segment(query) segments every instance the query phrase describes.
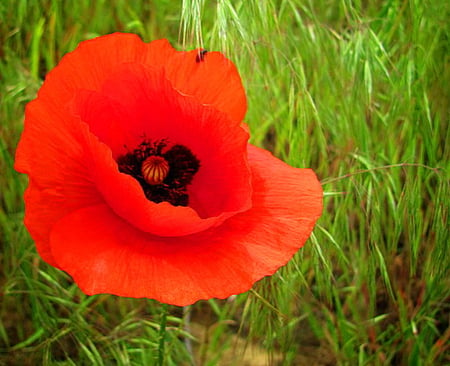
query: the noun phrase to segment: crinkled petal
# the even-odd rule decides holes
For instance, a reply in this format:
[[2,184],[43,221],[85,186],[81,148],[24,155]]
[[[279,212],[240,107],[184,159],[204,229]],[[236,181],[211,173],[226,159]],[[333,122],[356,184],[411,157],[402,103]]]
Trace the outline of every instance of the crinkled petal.
[[[83,91],[78,95],[77,102],[79,115],[99,138],[112,149],[112,156],[110,151],[98,146],[92,146],[92,158],[95,163],[91,171],[98,188],[114,211],[135,226],[147,232],[164,236],[175,236],[191,234],[220,224],[230,216],[248,209],[251,205],[251,179],[247,161],[247,131],[229,120],[226,114],[201,104],[194,98],[181,95],[161,74],[138,64],[126,64],[105,83],[104,95],[95,92]],[[165,202],[157,204],[146,199],[143,190],[134,178],[118,172],[117,164],[111,159],[136,147],[145,138],[155,141],[166,139],[173,144],[180,144],[189,148],[200,161],[200,168],[188,190],[190,201],[189,207],[175,207]]]
[[230,118],[238,122],[242,121],[245,115],[247,109],[246,96],[239,74],[234,64],[222,54],[219,52],[209,52],[205,54],[202,61],[199,61],[199,55],[200,49],[188,52],[179,52],[170,58],[165,67],[168,78],[179,91],[185,94],[194,96],[205,104],[210,105],[228,114]]
[[200,299],[223,298],[248,290],[255,281],[272,274],[289,260],[308,238],[322,210],[322,188],[312,170],[292,168],[265,151],[249,145],[249,160],[253,175],[253,209],[231,217],[220,226],[197,234],[178,238],[163,238],[144,233],[136,229],[118,216],[106,205],[99,205],[75,211],[58,222],[51,233],[51,250],[59,266],[71,275],[83,291],[89,294],[107,293],[131,297],[148,297],[179,306],[190,304]]
[[[118,78],[117,84],[111,84],[128,92],[137,84],[158,86],[150,99],[141,100],[142,105],[123,105],[97,92],[82,90],[78,91],[74,106],[64,107],[50,100],[38,99],[28,104],[26,111],[25,128],[16,153],[16,169],[29,175],[35,185],[26,195],[26,222],[41,253],[47,253],[49,232],[56,221],[72,211],[105,200],[126,220],[145,231],[160,235],[171,236],[191,234],[218,225],[231,215],[249,208],[251,204],[251,188],[250,175],[246,161],[246,151],[247,132],[229,122],[226,115],[204,106],[191,97],[180,96],[163,77],[161,72],[153,74],[138,65],[129,64],[131,69],[122,69],[136,75],[134,79]],[[112,150],[125,152],[124,145],[134,144],[146,134],[155,138],[170,137],[175,142],[190,146],[202,160],[202,166],[190,189],[191,207],[175,207],[167,203],[156,204],[147,200],[137,181],[130,176],[120,173],[113,157]],[[146,114],[150,116],[143,124],[139,118]],[[49,254],[42,257],[48,262],[54,263]],[[79,119],[80,115],[88,121],[89,127]],[[144,129],[132,129],[139,122]],[[154,124],[165,122],[161,129]],[[158,114],[150,105],[159,109]],[[179,121],[172,126],[171,121]],[[89,130],[99,135],[95,137]],[[40,210],[46,214],[40,216]],[[105,143],[99,141],[99,136]]]
[[166,60],[176,53],[167,40],[159,40],[148,43],[144,43],[136,34],[115,33],[81,42],[75,50],[66,54],[60,61],[57,66],[48,73],[44,83],[38,93],[39,98],[53,101],[57,105],[68,105],[78,89],[100,90],[104,82],[121,64],[131,62],[145,62],[155,67],[162,67]]
[[25,204],[25,223],[36,243],[37,248],[43,259],[51,264],[55,264],[49,249],[49,237],[52,226],[65,215],[77,209],[102,202],[102,198],[89,175],[86,152],[84,148],[84,135],[89,134],[87,125],[76,119],[66,115],[60,111],[54,109],[51,114],[41,103],[34,101],[27,104],[25,128],[16,151],[15,169],[20,172],[29,174],[29,185],[24,196]]
[[164,70],[167,77],[178,91],[186,95],[190,95],[228,115],[230,119],[240,122],[243,118],[247,109],[245,93],[240,77],[233,63],[217,52],[208,53],[203,62],[195,62],[198,51],[184,52],[175,50],[167,40],[163,39],[145,43],[135,34],[115,33],[82,42],[75,50],[65,55],[54,69],[49,72],[44,83],[39,92],[39,98],[50,100],[57,105],[65,105],[69,103],[78,89],[84,89],[96,91],[100,91],[106,79],[124,63],[138,63],[151,67]]

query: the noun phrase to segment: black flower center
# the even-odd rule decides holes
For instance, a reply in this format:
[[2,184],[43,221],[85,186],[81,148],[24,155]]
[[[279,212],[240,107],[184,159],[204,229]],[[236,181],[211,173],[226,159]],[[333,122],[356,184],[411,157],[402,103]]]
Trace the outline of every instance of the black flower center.
[[175,206],[187,206],[189,202],[189,198],[187,192],[187,186],[191,183],[194,176],[200,166],[200,162],[192,152],[186,147],[182,145],[174,145],[168,148],[168,140],[164,139],[153,142],[145,139],[136,149],[121,156],[117,160],[119,171],[133,176],[140,184],[148,200],[158,203],[166,201]]

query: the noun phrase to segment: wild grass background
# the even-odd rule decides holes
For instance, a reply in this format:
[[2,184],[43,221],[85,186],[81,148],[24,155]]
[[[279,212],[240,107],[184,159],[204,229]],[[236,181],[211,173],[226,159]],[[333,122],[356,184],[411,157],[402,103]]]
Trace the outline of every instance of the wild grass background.
[[[202,301],[186,309],[170,307],[165,354],[166,365],[265,365],[442,365],[450,363],[450,272],[448,217],[449,209],[449,14],[449,3],[444,0],[302,1],[298,0],[184,1],[114,1],[2,0],[0,8],[0,365],[151,365],[156,362],[161,305],[154,301],[102,296],[86,297],[68,276],[41,261],[23,224],[23,194],[27,179],[13,171],[14,151],[23,127],[24,105],[34,97],[46,73],[82,40],[117,31],[138,33],[145,41],[166,37],[180,50],[200,47],[223,52],[236,63],[247,91],[249,106],[246,120],[252,131],[252,143],[266,148],[293,166],[313,168],[322,181],[325,192],[325,210],[310,240],[285,268],[256,284],[252,290],[227,301]],[[185,346],[191,338],[193,351]]]

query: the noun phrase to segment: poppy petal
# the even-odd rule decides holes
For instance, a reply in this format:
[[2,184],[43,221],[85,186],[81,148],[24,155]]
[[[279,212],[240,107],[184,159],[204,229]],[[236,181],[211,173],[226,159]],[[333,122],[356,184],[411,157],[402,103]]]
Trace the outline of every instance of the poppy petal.
[[100,90],[105,79],[123,63],[132,62],[146,62],[155,67],[161,67],[171,55],[177,53],[166,39],[145,43],[135,34],[115,33],[81,42],[75,50],[66,54],[60,61],[57,66],[48,73],[44,83],[38,93],[38,98],[54,101],[56,105],[65,105],[69,103],[77,89]]
[[322,210],[322,188],[312,170],[292,168],[265,151],[249,145],[249,158],[254,180],[253,203],[252,209],[232,217],[219,226],[200,233],[179,238],[164,238],[146,234],[133,227],[116,215],[105,205],[94,206],[73,212],[56,224],[51,234],[51,248],[60,268],[68,272],[86,294],[108,293],[130,297],[147,297],[180,306],[190,304],[198,300],[215,297],[222,298],[248,290],[255,281],[272,274],[289,260],[308,238]]
[[203,62],[196,62],[197,51],[184,52],[175,50],[167,40],[163,39],[145,43],[135,34],[114,33],[82,42],[75,50],[65,55],[54,69],[48,73],[45,82],[39,92],[39,97],[45,99],[52,100],[58,105],[63,105],[69,103],[77,89],[83,89],[99,91],[102,87],[105,80],[124,63],[140,63],[154,68],[165,69],[166,76],[172,83],[177,90],[186,95],[192,95],[206,104],[210,105],[228,115],[232,120],[241,121],[247,109],[245,93],[240,77],[233,63],[217,52],[208,53]]
[[127,128],[132,117],[126,109],[120,104],[115,102],[109,98],[97,92],[88,90],[79,90],[76,94],[72,105],[73,114],[79,117],[82,121],[87,123],[91,132],[110,148],[115,159],[119,156],[127,151],[126,147],[136,143],[133,133]]
[[27,105],[26,112],[25,128],[16,151],[15,170],[30,175],[30,181],[24,197],[25,203],[25,223],[36,243],[37,248],[44,260],[51,264],[55,264],[49,250],[49,234],[53,224],[71,211],[93,204],[97,204],[103,200],[89,177],[82,140],[83,134],[88,134],[88,127],[78,119],[67,116],[64,112],[54,108],[51,113],[43,104],[33,100]]
[[69,189],[65,188],[53,188],[47,187],[40,190],[34,183],[30,182],[24,194],[25,208],[25,215],[24,222],[34,241],[38,252],[44,261],[56,267],[57,263],[50,251],[49,239],[51,230],[54,224],[69,213],[84,207],[101,203],[102,201],[101,197],[95,190],[78,188],[73,190],[68,194]]
[[[98,137],[112,148],[115,157],[124,152],[124,145],[135,146],[146,136],[156,140],[167,139],[175,144],[187,146],[200,161],[201,166],[188,190],[190,198],[190,207],[174,207],[167,203],[156,204],[146,199],[142,189],[136,180],[118,172],[117,165],[111,158],[111,153],[96,146],[91,154],[95,164],[92,168],[92,175],[96,177],[97,186],[115,212],[146,232],[166,236],[174,236],[191,234],[219,224],[232,215],[247,210],[251,205],[251,187],[250,172],[247,165],[247,146],[248,134],[246,130],[232,123],[226,115],[210,107],[205,107],[194,98],[180,95],[163,76],[138,64],[125,64],[111,80],[105,83],[105,96],[98,93],[86,91],[79,93],[77,101],[80,117],[89,124]],[[131,137],[126,140],[125,129]],[[120,117],[120,111],[127,111]]]
[[238,122],[242,121],[245,115],[247,108],[246,95],[238,72],[234,64],[222,54],[218,52],[208,52],[199,62],[199,55],[200,49],[188,52],[179,52],[172,56],[165,66],[167,77],[172,83],[174,87],[185,94],[194,96],[206,105],[210,105],[228,114],[230,118]]

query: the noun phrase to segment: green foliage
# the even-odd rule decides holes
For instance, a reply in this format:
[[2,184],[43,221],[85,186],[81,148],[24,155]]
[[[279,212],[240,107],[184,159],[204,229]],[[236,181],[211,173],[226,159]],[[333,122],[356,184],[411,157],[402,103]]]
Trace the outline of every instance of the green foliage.
[[252,290],[227,301],[198,302],[187,311],[169,307],[166,329],[165,361],[168,365],[191,364],[189,340],[193,343],[195,357],[200,364],[241,363],[245,346],[258,345],[267,361],[287,365],[317,364],[364,365],[433,365],[450,363],[449,344],[450,272],[448,216],[449,210],[449,134],[448,1],[380,1],[221,0],[213,3],[201,0],[168,1],[108,1],[8,0],[0,2],[0,328],[0,364],[113,365],[152,365],[158,358],[160,303],[102,295],[87,298],[65,274],[41,262],[22,222],[26,178],[13,171],[14,150],[21,133],[24,105],[34,97],[45,74],[82,40],[117,31],[138,33],[145,41],[165,37],[181,49],[202,47],[223,52],[236,63],[248,93],[249,108],[246,118],[252,133],[252,143],[269,149],[292,166],[313,168],[321,178],[325,191],[325,210],[310,240],[291,262],[272,277],[260,281]]

